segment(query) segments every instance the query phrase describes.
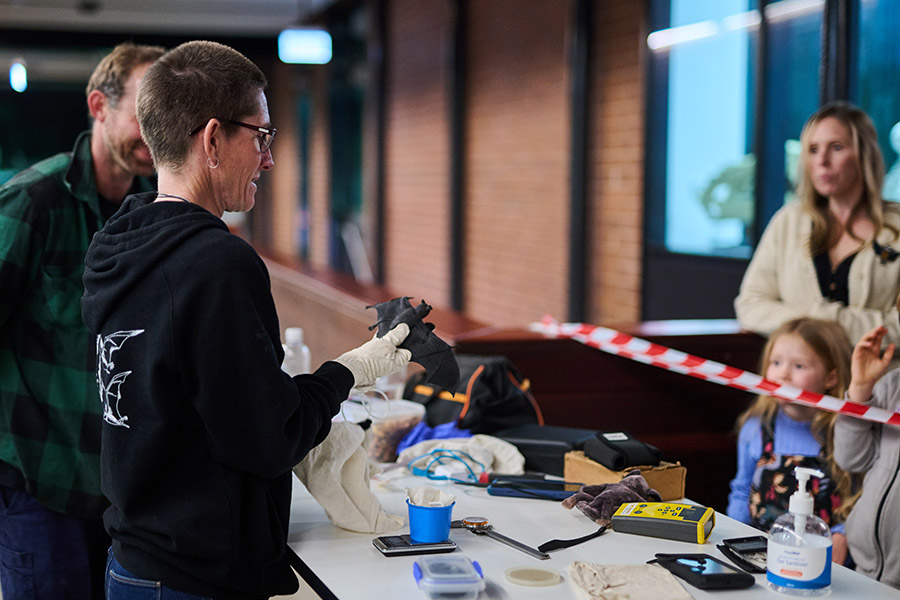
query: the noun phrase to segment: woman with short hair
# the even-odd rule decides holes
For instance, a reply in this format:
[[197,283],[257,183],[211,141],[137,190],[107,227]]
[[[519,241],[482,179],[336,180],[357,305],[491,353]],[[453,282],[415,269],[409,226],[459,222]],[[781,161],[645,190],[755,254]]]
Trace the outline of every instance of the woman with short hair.
[[249,244],[229,232],[221,217],[224,211],[249,211],[254,204],[258,177],[274,165],[270,148],[275,132],[269,120],[264,75],[251,61],[231,48],[211,42],[188,42],[166,53],[146,74],[137,93],[137,118],[158,170],[159,191],[128,196],[121,209],[94,238],[86,256],[82,316],[97,339],[97,377],[103,408],[101,463],[102,490],[111,503],[103,522],[113,541],[107,568],[106,588],[108,600],[150,597],[195,600],[202,598],[255,600],[295,592],[299,584],[288,563],[287,538],[293,467],[328,434],[331,421],[352,387],[364,388],[408,363],[410,351],[396,348],[410,331],[405,324],[319,367],[315,373],[291,377],[280,369],[284,354],[266,266]]

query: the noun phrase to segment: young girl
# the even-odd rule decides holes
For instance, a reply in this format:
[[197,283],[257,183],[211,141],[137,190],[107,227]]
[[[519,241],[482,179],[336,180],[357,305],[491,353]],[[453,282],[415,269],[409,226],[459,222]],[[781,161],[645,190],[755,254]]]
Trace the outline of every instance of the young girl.
[[[847,540],[858,571],[894,587],[900,587],[900,508],[900,426],[880,424],[845,416],[838,416],[834,432],[836,462],[844,469],[866,472],[859,501],[847,518]],[[888,344],[882,355],[881,347],[887,333],[886,327],[876,327],[862,338],[855,347],[852,358],[852,378],[848,391],[848,399],[892,411],[900,409],[900,368],[885,374],[895,353],[895,344]]]
[[[833,561],[843,563],[847,555],[842,522],[851,504],[854,485],[850,475],[835,465],[832,456],[835,414],[768,396],[760,396],[738,419],[739,432],[737,473],[731,484],[727,515],[767,532],[776,519],[787,510],[790,496],[796,491],[795,466],[805,466],[821,470],[827,477],[810,479],[810,490],[815,499],[815,513],[833,527]],[[773,333],[764,349],[761,370],[765,377],[774,382],[788,384],[813,392],[842,397],[850,378],[849,370],[851,346],[844,329],[837,322],[805,318],[799,318],[786,323]]]

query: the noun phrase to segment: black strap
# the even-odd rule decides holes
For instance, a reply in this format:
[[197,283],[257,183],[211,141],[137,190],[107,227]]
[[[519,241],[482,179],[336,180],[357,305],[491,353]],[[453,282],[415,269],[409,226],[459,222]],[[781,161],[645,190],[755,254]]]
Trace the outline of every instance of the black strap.
[[308,566],[290,546],[287,546],[289,563],[300,576],[313,590],[323,600],[340,600]]
[[545,553],[553,550],[570,547],[600,536],[608,529],[604,526],[601,526],[597,531],[581,537],[572,539],[565,540],[555,539],[547,542],[537,547],[538,550]]

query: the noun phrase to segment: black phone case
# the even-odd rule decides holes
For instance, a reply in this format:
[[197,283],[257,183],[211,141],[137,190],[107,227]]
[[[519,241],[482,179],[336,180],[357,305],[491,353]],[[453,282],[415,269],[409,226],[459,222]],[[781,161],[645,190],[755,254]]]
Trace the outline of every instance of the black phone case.
[[[707,554],[656,554],[657,563],[695,587],[702,589],[736,589],[749,587],[755,584],[755,579],[752,575],[738,570],[726,563]],[[699,573],[684,565],[677,562],[679,558],[702,559],[723,565],[730,572],[724,573],[713,573],[709,574]]]
[[761,535],[748,537],[724,539],[722,543],[736,552],[740,553],[755,552],[767,552],[768,537]]
[[431,554],[453,552],[458,547],[455,543],[449,540],[447,542],[435,543],[415,543],[408,539],[408,535],[400,535],[409,543],[399,546],[393,545],[388,542],[386,538],[398,536],[381,536],[377,537],[372,540],[373,545],[386,557]]
[[767,546],[768,540],[766,536],[753,536],[749,537],[724,539],[722,544],[716,546],[724,555],[735,563],[739,567],[749,573],[765,573],[766,569],[747,559],[748,555],[761,554],[767,553]]
[[723,544],[715,546],[738,567],[749,573],[765,573],[766,570],[754,564],[747,560],[739,553],[732,548]]

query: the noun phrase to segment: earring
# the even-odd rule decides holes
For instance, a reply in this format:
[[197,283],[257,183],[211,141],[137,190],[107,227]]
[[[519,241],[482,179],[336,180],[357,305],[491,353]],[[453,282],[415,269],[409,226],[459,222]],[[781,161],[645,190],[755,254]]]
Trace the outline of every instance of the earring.
[[206,162],[209,168],[212,169],[216,169],[219,165],[219,159],[215,157],[215,162],[213,165],[213,159],[212,157],[208,157]]

